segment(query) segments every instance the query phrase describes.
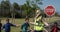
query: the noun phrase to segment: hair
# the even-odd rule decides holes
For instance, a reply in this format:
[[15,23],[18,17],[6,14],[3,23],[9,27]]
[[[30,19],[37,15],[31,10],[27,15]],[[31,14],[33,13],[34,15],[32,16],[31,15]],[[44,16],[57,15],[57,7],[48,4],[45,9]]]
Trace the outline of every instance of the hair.
[[9,19],[6,19],[7,22],[9,22]]
[[28,18],[26,18],[25,21],[30,19]]
[[57,22],[53,23],[57,25]]
[[8,21],[9,21],[9,19],[5,19]]

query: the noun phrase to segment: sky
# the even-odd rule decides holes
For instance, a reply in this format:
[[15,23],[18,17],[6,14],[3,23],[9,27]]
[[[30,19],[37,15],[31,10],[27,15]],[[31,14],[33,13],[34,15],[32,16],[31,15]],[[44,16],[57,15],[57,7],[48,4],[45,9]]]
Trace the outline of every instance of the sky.
[[[55,7],[55,11],[59,13],[60,15],[60,0],[44,0],[42,1],[43,5],[39,5],[41,9],[44,9],[46,6],[51,5]],[[15,2],[16,2],[20,5],[24,5],[22,4],[26,3],[26,0],[8,0],[13,4]],[[0,0],[0,4],[1,2],[3,0]]]

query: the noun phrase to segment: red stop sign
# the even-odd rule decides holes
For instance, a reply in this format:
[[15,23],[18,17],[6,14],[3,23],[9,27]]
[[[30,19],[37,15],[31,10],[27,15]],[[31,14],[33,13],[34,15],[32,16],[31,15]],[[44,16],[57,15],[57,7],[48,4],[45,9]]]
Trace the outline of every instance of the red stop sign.
[[47,6],[44,10],[45,14],[48,16],[53,16],[55,13],[55,8],[52,6]]

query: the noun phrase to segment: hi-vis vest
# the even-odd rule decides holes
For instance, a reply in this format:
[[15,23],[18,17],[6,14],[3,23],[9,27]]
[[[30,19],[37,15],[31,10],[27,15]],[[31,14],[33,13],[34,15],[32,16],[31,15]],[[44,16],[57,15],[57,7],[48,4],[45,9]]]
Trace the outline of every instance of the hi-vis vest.
[[34,30],[41,31],[39,30],[44,30],[44,24],[40,21],[42,17],[41,15],[40,17],[39,17],[36,19],[35,20]]

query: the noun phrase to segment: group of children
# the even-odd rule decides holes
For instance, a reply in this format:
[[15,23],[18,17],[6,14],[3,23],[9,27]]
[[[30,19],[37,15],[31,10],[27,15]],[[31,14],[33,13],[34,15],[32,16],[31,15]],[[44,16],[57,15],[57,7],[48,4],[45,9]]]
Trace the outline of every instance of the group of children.
[[[1,20],[0,20],[0,32],[2,32],[1,30],[5,29],[5,32],[10,32],[11,31],[11,26],[13,26],[13,27],[19,27],[20,25],[16,25],[9,22],[9,19],[6,19],[6,24],[2,25]],[[29,19],[28,18],[25,19],[25,23],[21,25],[22,32],[27,32],[28,31],[29,32],[29,30],[30,28],[29,27],[31,26],[29,25]],[[28,28],[29,28],[29,29]]]
[[[17,27],[16,26],[18,25],[11,24],[9,21],[9,19],[6,19],[6,24],[2,25],[1,20],[0,21],[0,32],[1,32],[2,29],[5,29],[5,32],[10,32],[11,26]],[[30,30],[29,19],[27,18],[26,17],[25,21],[24,25],[23,23],[21,27],[22,31],[23,32],[32,32]],[[52,27],[51,32],[58,32],[58,30],[60,30],[57,26],[57,25],[56,21]],[[29,29],[28,30],[28,28],[29,28]]]

